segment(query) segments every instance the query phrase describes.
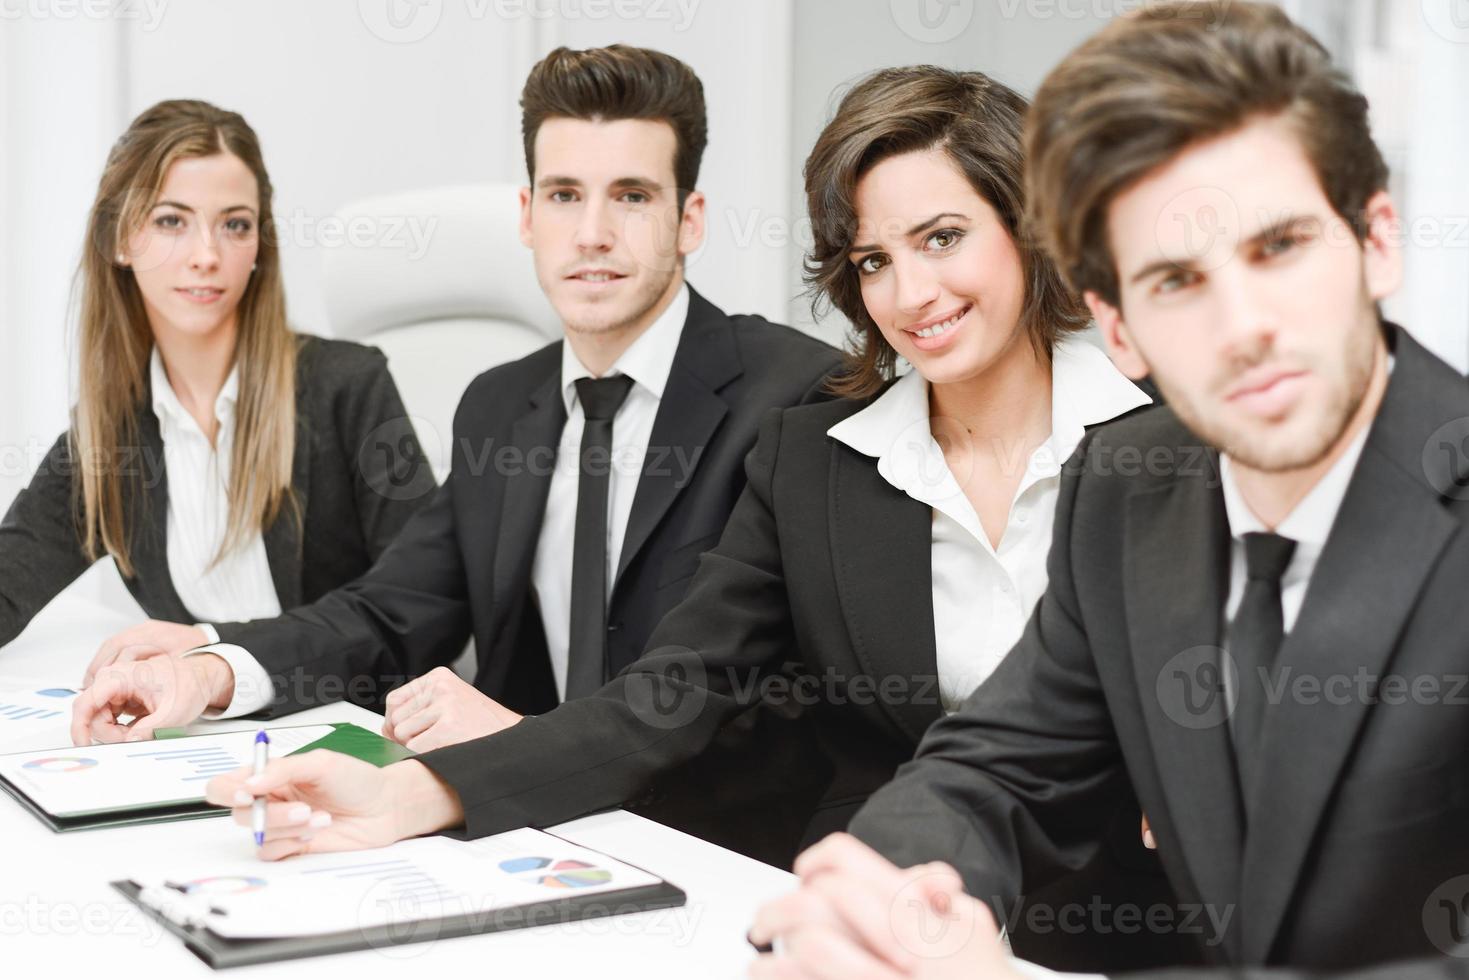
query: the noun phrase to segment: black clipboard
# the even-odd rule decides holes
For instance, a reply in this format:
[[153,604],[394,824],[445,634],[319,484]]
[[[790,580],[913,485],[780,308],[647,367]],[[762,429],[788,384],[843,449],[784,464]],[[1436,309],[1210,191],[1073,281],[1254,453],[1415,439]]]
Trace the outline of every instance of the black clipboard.
[[[218,936],[205,926],[181,925],[140,899],[141,887],[132,880],[110,881],[110,885],[183,942],[186,948],[214,970],[478,935],[684,906],[688,897],[683,890],[661,878],[656,884],[585,895],[570,893],[537,903],[435,919],[428,919],[301,937],[234,939]],[[618,863],[647,872],[619,859]]]

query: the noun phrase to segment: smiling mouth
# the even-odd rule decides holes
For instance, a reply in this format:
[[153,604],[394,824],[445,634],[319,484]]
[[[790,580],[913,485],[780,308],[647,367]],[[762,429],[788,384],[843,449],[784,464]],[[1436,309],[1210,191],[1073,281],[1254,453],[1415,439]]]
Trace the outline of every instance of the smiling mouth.
[[567,277],[572,280],[597,284],[609,282],[622,279],[627,277],[620,274],[604,270],[583,271]]
[[215,288],[209,287],[197,288],[179,287],[177,291],[198,299],[209,299],[217,297],[221,295],[226,291],[222,288]]
[[956,327],[959,322],[971,309],[973,305],[965,307],[942,320],[928,325],[920,329],[906,328],[906,331],[918,337],[927,339],[943,335]]

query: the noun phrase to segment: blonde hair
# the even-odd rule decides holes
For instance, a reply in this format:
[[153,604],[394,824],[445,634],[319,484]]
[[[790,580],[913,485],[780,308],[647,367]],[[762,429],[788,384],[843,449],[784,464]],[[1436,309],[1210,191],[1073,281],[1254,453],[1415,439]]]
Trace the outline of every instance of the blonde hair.
[[228,153],[238,157],[254,175],[259,189],[259,245],[256,266],[238,306],[235,360],[240,376],[229,484],[227,529],[215,561],[273,522],[287,503],[296,511],[291,482],[296,426],[295,395],[296,340],[287,325],[278,249],[271,208],[272,191],[256,135],[241,116],[198,100],[173,100],[158,103],[138,116],[110,150],[89,217],[86,246],[80,263],[79,392],[69,437],[76,479],[74,503],[85,552],[93,561],[110,552],[124,576],[134,575],[124,485],[130,478],[134,495],[143,490],[142,468],[125,468],[129,450],[139,446],[138,418],[145,405],[153,336],[133,271],[115,262],[130,234],[140,228],[159,194],[167,171],[176,160]]

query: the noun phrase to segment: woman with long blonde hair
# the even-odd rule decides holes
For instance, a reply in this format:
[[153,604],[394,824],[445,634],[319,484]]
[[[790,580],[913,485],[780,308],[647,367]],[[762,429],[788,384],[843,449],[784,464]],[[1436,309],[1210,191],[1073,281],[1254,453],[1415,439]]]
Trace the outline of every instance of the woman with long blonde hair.
[[[117,658],[128,659],[188,637],[193,648],[213,639],[208,623],[276,615],[351,580],[369,567],[435,487],[382,354],[374,348],[294,333],[288,327],[270,182],[256,135],[242,117],[199,100],[161,101],[138,116],[111,149],[92,207],[80,267],[79,390],[71,422],[0,524],[0,645],[7,643],[56,595],[98,559],[111,554],[128,588],[151,620],[104,643],[83,679]],[[215,707],[227,713],[234,692],[211,692]]]

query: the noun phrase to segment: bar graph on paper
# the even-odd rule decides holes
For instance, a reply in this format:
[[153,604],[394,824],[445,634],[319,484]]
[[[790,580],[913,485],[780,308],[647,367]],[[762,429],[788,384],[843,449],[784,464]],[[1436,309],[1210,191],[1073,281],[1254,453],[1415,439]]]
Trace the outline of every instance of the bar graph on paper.
[[149,760],[168,768],[169,773],[181,782],[189,783],[209,780],[215,776],[241,768],[244,764],[231,749],[216,746],[182,749],[156,749],[126,753],[129,759]]
[[69,731],[73,703],[77,695],[75,690],[62,687],[38,687],[0,686],[0,752],[30,748],[70,744]]

